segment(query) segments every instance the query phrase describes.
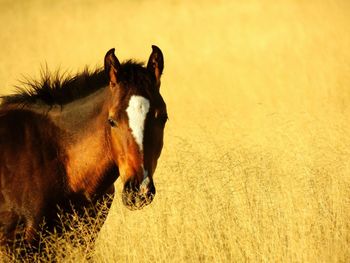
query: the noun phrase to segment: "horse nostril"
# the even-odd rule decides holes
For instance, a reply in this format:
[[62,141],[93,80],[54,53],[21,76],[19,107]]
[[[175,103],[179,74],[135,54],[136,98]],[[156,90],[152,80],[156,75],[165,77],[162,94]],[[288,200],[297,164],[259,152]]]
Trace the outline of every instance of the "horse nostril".
[[145,198],[146,196],[146,204],[148,204],[153,201],[155,195],[155,191],[151,192],[153,191],[149,191],[147,192]]
[[149,183],[146,187],[140,187],[140,189],[134,185],[131,181],[128,181],[124,186],[124,187],[122,195],[122,200],[124,205],[131,210],[141,209],[142,208],[147,205],[151,203],[154,198],[155,194],[155,188],[153,182]]
[[156,194],[156,190],[154,185],[153,182],[153,180],[148,187],[148,194],[154,196]]
[[124,187],[124,191],[128,193],[136,193],[138,190],[134,182],[130,180],[129,181],[125,183]]

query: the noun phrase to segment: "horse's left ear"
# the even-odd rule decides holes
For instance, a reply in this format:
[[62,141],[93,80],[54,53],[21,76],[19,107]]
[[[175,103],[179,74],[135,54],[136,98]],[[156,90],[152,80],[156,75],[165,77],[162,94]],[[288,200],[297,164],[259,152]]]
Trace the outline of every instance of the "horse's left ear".
[[147,65],[147,69],[153,73],[156,79],[158,89],[160,86],[160,80],[163,70],[164,66],[164,62],[163,55],[161,51],[157,46],[153,45],[152,46],[152,52],[149,58]]
[[115,49],[113,48],[106,53],[104,61],[104,69],[109,78],[111,86],[115,86],[117,82],[117,77],[116,77],[118,69],[119,69],[120,65],[120,63],[114,53]]

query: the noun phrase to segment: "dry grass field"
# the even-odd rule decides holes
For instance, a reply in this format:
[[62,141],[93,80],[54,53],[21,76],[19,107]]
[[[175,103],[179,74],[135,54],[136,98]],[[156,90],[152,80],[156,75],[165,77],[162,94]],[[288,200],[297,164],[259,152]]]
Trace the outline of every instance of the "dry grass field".
[[[120,195],[121,183],[117,182],[118,191],[109,216],[98,239],[93,257],[95,262],[350,262],[350,0],[221,1],[135,0],[105,1],[0,1],[0,93],[9,94],[22,76],[39,77],[40,66],[47,64],[52,71],[58,68],[74,72],[87,66],[101,66],[106,50],[115,47],[118,58],[122,60],[132,58],[146,61],[151,51],[151,44],[157,44],[165,55],[165,67],[161,90],[168,107],[170,121],[166,127],[164,148],[155,175],[157,194],[152,204],[141,211],[129,211],[122,204]],[[58,262],[84,262],[88,258],[83,248],[75,248],[68,242],[57,241],[55,249]]]

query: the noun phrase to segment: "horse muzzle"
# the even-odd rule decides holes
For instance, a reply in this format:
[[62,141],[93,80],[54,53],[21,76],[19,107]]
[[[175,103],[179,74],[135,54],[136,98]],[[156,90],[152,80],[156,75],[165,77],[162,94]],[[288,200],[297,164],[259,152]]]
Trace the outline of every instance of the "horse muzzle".
[[140,185],[136,185],[132,180],[128,181],[124,186],[124,188],[122,194],[122,199],[123,203],[128,209],[133,210],[137,210],[141,209],[152,202],[156,192],[156,190],[154,186],[153,181],[147,177]]

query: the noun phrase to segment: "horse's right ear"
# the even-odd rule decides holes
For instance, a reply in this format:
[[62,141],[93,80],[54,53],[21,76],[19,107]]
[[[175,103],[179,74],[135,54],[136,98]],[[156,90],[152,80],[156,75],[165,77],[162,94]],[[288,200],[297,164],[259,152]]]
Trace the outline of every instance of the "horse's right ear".
[[109,78],[111,86],[115,86],[117,82],[117,77],[116,77],[118,69],[119,69],[120,65],[120,63],[115,54],[114,55],[115,49],[113,48],[106,53],[104,61],[104,69]]

